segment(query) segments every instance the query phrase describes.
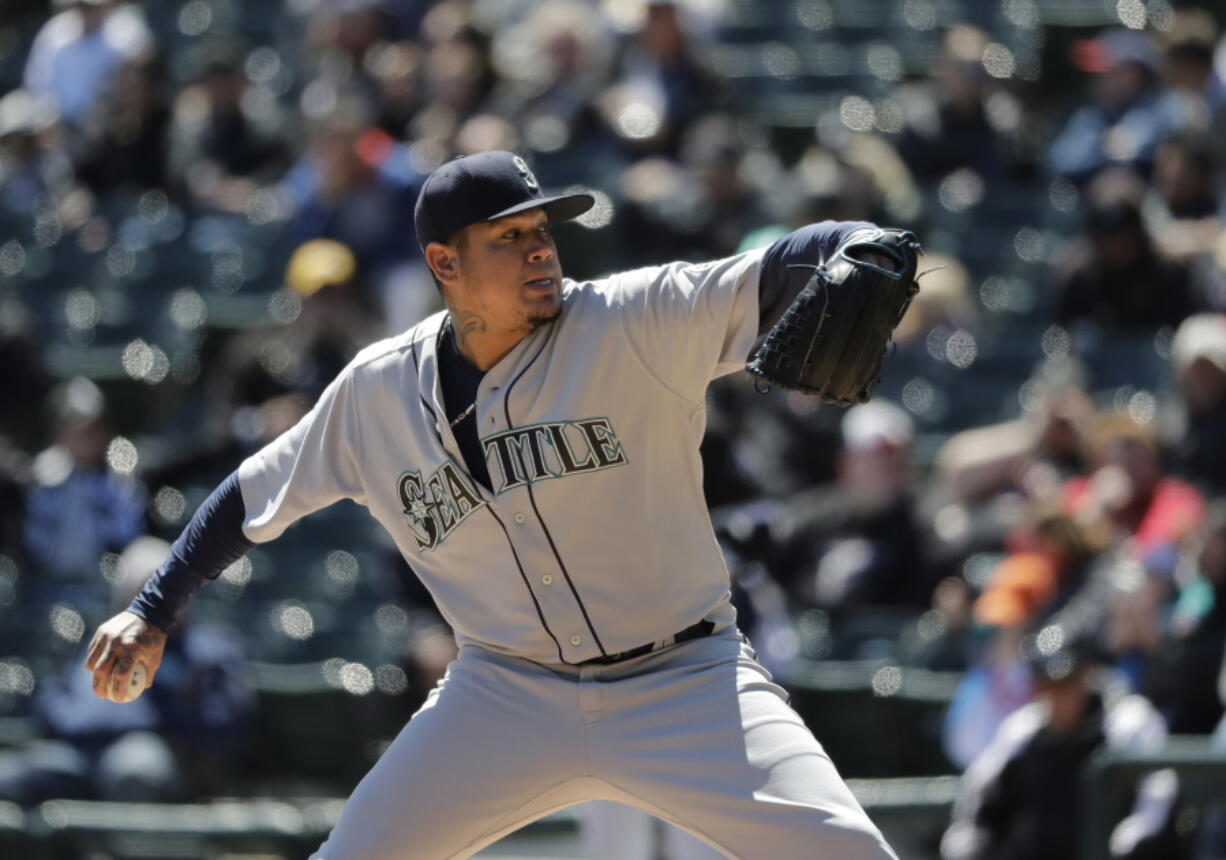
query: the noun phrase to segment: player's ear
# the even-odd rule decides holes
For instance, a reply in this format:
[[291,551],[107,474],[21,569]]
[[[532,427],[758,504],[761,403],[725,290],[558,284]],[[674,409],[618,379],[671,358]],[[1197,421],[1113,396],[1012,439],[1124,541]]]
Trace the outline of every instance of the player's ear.
[[456,248],[437,242],[430,242],[425,249],[425,255],[426,261],[438,281],[442,284],[454,284],[458,278],[458,252]]

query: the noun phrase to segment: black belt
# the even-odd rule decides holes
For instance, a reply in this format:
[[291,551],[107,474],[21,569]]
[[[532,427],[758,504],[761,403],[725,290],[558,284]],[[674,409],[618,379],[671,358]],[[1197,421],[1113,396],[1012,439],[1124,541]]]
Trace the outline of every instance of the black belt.
[[656,649],[694,639],[702,638],[710,635],[715,626],[714,622],[705,619],[672,635],[671,639],[658,643],[654,642],[639,646],[625,651],[593,658],[583,661],[577,665],[598,664],[613,664],[650,653]]

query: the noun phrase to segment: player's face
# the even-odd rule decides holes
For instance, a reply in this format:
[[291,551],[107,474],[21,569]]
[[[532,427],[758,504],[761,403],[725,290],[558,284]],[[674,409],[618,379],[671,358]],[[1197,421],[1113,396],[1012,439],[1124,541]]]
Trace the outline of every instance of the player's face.
[[510,331],[530,331],[557,317],[561,307],[561,269],[549,222],[544,210],[538,208],[490,222],[479,223],[466,228],[457,265],[459,277],[449,297],[456,305],[485,316],[489,328]]

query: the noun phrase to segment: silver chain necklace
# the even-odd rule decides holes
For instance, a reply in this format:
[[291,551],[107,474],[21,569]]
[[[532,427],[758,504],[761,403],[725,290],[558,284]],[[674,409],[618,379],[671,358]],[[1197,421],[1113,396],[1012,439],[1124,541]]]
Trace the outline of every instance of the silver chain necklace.
[[460,415],[458,415],[455,419],[450,421],[449,424],[450,428],[454,429],[458,424],[470,416],[474,412],[476,404],[474,400]]

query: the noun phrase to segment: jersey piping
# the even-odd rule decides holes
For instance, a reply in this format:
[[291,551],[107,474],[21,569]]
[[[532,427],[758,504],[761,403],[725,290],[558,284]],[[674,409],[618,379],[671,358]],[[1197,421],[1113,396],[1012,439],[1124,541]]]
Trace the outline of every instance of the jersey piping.
[[428,402],[421,393],[421,374],[419,361],[417,351],[417,345],[421,340],[414,340],[411,346],[411,354],[413,359],[415,375],[418,381],[418,394],[420,402],[430,415],[434,423],[436,439],[438,439],[440,446],[445,447],[444,443],[438,428],[439,424],[437,415]]
[[560,663],[566,663],[559,641],[549,626],[534,592],[533,591],[508,531],[502,521],[493,510],[489,504],[485,507],[501,528],[507,541],[518,570],[531,599],[541,624],[553,641],[557,650]]
[[[573,596],[577,603],[587,626],[603,656],[608,656],[599,636],[595,630],[586,607],[576,588],[566,567],[561,558],[549,529],[540,513],[535,500],[532,484],[528,483],[526,488],[531,505],[538,522],[544,532],[553,555]],[[510,397],[516,384],[543,353],[554,333],[551,329],[550,336],[546,338],[537,352],[509,384],[503,399],[504,413],[508,430],[514,429],[509,408]]]

